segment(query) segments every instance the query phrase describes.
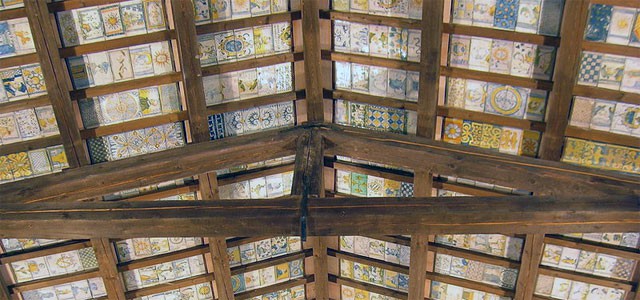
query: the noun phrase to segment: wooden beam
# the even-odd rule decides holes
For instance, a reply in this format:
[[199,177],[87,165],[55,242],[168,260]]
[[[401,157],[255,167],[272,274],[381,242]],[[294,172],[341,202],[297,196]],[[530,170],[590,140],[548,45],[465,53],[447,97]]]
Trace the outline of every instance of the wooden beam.
[[589,5],[588,1],[567,1],[565,4],[561,32],[562,39],[558,51],[553,78],[555,83],[549,97],[546,116],[547,126],[542,138],[539,154],[541,158],[549,160],[560,160],[564,143],[564,134],[567,128],[572,99],[572,93],[576,80],[581,58],[581,47],[584,29],[586,25]]
[[101,238],[99,239],[92,239],[91,243],[94,249],[96,258],[98,262],[100,275],[102,277],[107,293],[108,300],[126,300],[125,294],[125,290],[116,265],[118,262],[111,244],[108,238]]
[[539,234],[527,234],[524,245],[518,277],[516,284],[515,295],[515,299],[530,300],[532,299],[537,281],[539,266],[542,258],[544,247],[544,234],[537,233]]
[[207,118],[207,114],[202,76],[202,71],[198,54],[199,50],[199,45],[196,32],[195,23],[194,8],[192,3],[188,1],[178,0],[171,0],[173,20],[176,33],[179,57],[181,63],[182,75],[182,80],[190,127],[192,138],[194,143],[204,142],[210,140]]
[[215,281],[217,293],[217,299],[222,300],[234,300],[234,295],[231,280],[231,275],[229,261],[227,251],[227,245],[225,237],[209,237],[209,244],[213,267],[213,272],[215,276]]
[[55,114],[65,150],[68,162],[71,168],[75,168],[81,166],[90,164],[88,154],[85,148],[84,143],[80,136],[79,128],[68,91],[72,90],[69,81],[67,73],[65,72],[64,63],[60,57],[57,41],[57,29],[53,27],[47,5],[46,1],[32,0],[26,0],[24,3],[38,57],[47,89],[47,94],[53,108]]
[[442,46],[443,16],[444,4],[444,0],[431,0],[423,2],[422,15],[424,16],[422,22],[420,64],[419,94],[417,116],[417,135],[426,138],[434,138],[435,134],[437,115],[436,113],[439,94],[441,56]]
[[[0,300],[9,300],[11,299],[11,295],[10,291],[8,287],[8,284],[5,279],[4,276],[0,275]],[[1,268],[3,266],[1,265],[0,265]]]
[[324,160],[324,152],[323,137],[317,129],[312,129],[304,133],[298,139],[292,187],[292,195],[303,195],[306,187],[308,195],[316,197],[324,197],[324,178],[323,174]]
[[[425,296],[426,276],[428,260],[428,252],[429,248],[428,243],[431,236],[425,235],[411,235],[411,243],[410,262],[408,300],[423,300]],[[419,197],[431,197],[432,193],[433,177],[431,173],[417,170],[415,173],[414,178],[414,196]]]
[[426,274],[427,268],[428,246],[428,235],[412,235],[411,240],[410,266],[409,275],[409,281],[408,300],[423,300],[425,297]]
[[439,141],[388,133],[384,133],[332,124],[326,126],[334,130],[321,131],[330,146],[325,151],[330,155],[340,155],[412,169],[424,169],[440,175],[453,176],[535,192],[539,195],[600,195],[604,196],[614,194],[640,195],[640,176],[600,170],[567,164],[505,154],[482,149],[471,149],[462,145],[455,145]]
[[321,65],[321,51],[320,36],[319,13],[319,0],[302,0],[302,26],[304,30],[303,38],[305,83],[308,121],[313,122],[320,122],[324,121],[323,95],[322,90]]
[[266,132],[260,134],[226,138],[222,140],[188,145],[180,148],[102,164],[88,166],[64,172],[12,183],[0,185],[0,193],[3,203],[30,203],[55,200],[60,201],[71,201],[94,197],[129,189],[205,173],[218,169],[227,168],[258,161],[277,158],[293,154],[295,139],[303,129],[297,128]]
[[320,300],[329,300],[329,283],[328,281],[329,277],[328,268],[327,241],[328,237],[313,237],[311,241],[313,248],[314,277],[315,279],[314,283],[315,289],[315,299]]
[[[498,233],[504,234],[550,232],[560,233],[583,232],[640,232],[640,204],[636,196],[602,196],[586,198],[579,195],[558,197],[545,196],[453,197],[443,200],[437,197],[415,198],[409,201],[403,198],[308,198],[308,232],[310,236],[415,234]],[[299,217],[300,197],[289,197],[284,199],[205,201],[188,201],[94,202],[15,204],[0,204],[0,238],[12,237],[19,238],[37,236],[44,238],[119,238],[165,236],[207,236],[300,235]]]

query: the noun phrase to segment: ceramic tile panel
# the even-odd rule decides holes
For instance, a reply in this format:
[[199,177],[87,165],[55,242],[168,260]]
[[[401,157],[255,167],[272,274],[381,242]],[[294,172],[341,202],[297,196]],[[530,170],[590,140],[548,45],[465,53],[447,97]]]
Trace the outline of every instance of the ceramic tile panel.
[[340,265],[340,277],[371,284],[387,288],[393,290],[407,292],[408,290],[408,284],[409,276],[405,274],[399,273],[381,268],[351,261],[343,259],[340,259],[339,263]]
[[[250,243],[239,246],[229,247],[227,251],[231,267],[249,264],[257,261],[261,261],[275,257],[301,252],[302,246],[300,237],[294,236],[278,236],[280,237],[269,238],[255,242]],[[250,256],[247,251],[252,251]]]
[[[249,272],[242,273],[232,276],[231,281],[234,294],[236,294],[261,288],[273,285],[277,283],[295,279],[304,276],[303,259],[291,261]],[[296,292],[297,297],[302,297],[301,292],[297,287]]]
[[372,238],[361,236],[340,236],[339,246],[341,251],[357,254],[363,256],[388,262],[401,265],[409,266],[409,260],[400,257],[402,252],[402,256],[410,256],[410,247],[396,243],[388,242]]
[[496,234],[458,234],[454,235],[436,235],[436,243],[454,247],[501,257],[508,258],[514,260],[519,260],[521,256],[524,240],[519,238]]
[[202,66],[214,65],[259,57],[269,56],[284,52],[291,52],[291,24],[286,22],[238,29],[217,33],[209,33],[198,36],[200,60]]
[[274,104],[238,111],[209,116],[208,120],[210,132],[210,138],[213,140],[231,136],[247,134],[268,130],[292,126],[295,124],[295,110],[293,102],[281,102],[283,103]]
[[137,298],[133,298],[136,300],[145,300],[168,299],[182,299],[205,300],[209,300],[214,299],[212,285],[209,281],[204,283],[188,286],[181,288],[161,293],[152,294],[150,295]]
[[515,155],[522,155],[535,157],[538,151],[540,136],[539,132],[478,122],[451,118],[445,118],[443,128],[443,133],[442,140],[446,142],[487,149]]
[[41,149],[37,149],[24,152],[13,153],[6,155],[0,156],[0,184],[3,183],[35,177],[53,173],[69,167],[63,146],[59,145]]
[[420,58],[421,36],[420,30],[410,30],[382,25],[370,25],[346,21],[336,20],[333,27],[333,36],[334,50],[338,52],[351,53],[370,56],[410,61],[419,62]]
[[510,75],[514,76],[550,80],[553,73],[556,49],[552,47],[494,39],[472,37],[461,35],[452,35],[450,42],[449,61],[449,65],[453,67],[483,71]]
[[278,198],[290,194],[291,188],[291,181],[289,178],[293,175],[293,171],[255,178],[232,184],[220,186],[220,199],[261,199]]
[[590,52],[585,51],[582,55],[581,63],[578,75],[578,84],[614,90],[621,90],[626,92],[637,93],[640,89],[640,77],[637,73],[639,60],[636,58]]
[[82,271],[96,269],[98,265],[92,247],[87,248],[52,254],[45,256],[14,262],[8,265],[17,282],[24,282],[66,274],[76,273]]
[[55,14],[58,27],[62,41],[64,47],[68,47],[136,35],[144,34],[167,29],[164,2],[160,0],[133,0],[124,2],[117,4],[111,4],[88,7],[58,12]]
[[88,139],[87,142],[90,156],[93,163],[97,163],[122,159],[135,156],[184,146],[186,143],[184,130],[182,122],[167,124],[121,133],[96,138]]
[[470,297],[468,299],[499,299],[503,300],[512,299],[509,297],[501,297],[497,295],[486,292],[471,289],[437,281],[431,281],[431,287],[430,298],[438,300],[453,299],[466,299],[463,297]]
[[[122,275],[126,290],[130,291],[187,278],[206,273],[205,263],[202,255],[197,255],[191,257],[153,265],[146,267],[123,272]],[[150,250],[144,250],[148,252]]]
[[122,48],[103,52],[93,53],[81,56],[70,57],[65,59],[75,89],[81,89],[90,87],[110,84],[112,83],[174,72],[174,65],[172,51],[168,41],[165,41]]
[[128,239],[115,242],[114,243],[118,260],[121,263],[177,251],[193,247],[203,244],[202,239],[193,237],[168,237],[164,238],[140,238]]
[[488,27],[496,29],[554,36],[558,36],[564,0],[456,0],[452,2],[451,22],[457,24],[470,25],[482,27]]
[[41,239],[36,238],[26,239],[8,238],[0,239],[0,244],[5,254],[6,253],[13,252],[41,247],[53,244],[61,243],[68,240]]
[[634,260],[583,250],[567,247],[558,246],[546,243],[543,255],[542,264],[547,266],[584,273],[591,274],[603,277],[629,281],[631,279],[636,261]]
[[17,19],[13,19],[0,22],[0,57],[8,57],[36,52],[28,20],[27,18],[19,18]]
[[566,138],[562,159],[563,162],[594,168],[617,171],[635,174],[640,174],[640,167],[637,163],[640,152],[635,148],[615,145],[572,138]]
[[423,0],[373,0],[369,1],[355,0],[332,0],[331,5],[332,9],[340,11],[369,14],[395,17],[400,18],[421,19],[422,6]]
[[553,277],[539,274],[535,291],[535,295],[550,297],[557,299],[561,299],[565,300],[570,299],[605,299],[620,300],[624,299],[625,291],[620,289],[605,287],[599,285],[586,283],[559,277]]
[[8,68],[0,70],[0,74],[4,88],[0,93],[0,102],[15,101],[30,98],[34,98],[46,94],[46,85],[43,76],[41,66],[38,64],[32,64]]
[[32,290],[26,291],[21,293],[22,299],[45,300],[56,300],[75,299],[79,300],[99,298],[106,296],[106,290],[102,278],[98,277],[94,278],[83,280]]
[[624,247],[631,248],[636,248],[640,247],[639,240],[640,242],[640,233],[636,232],[627,232],[623,233],[577,233],[565,234],[565,236],[582,240],[599,243]]
[[293,71],[291,63],[284,63],[275,65],[215,75],[204,77],[203,82],[206,102],[208,106],[233,101],[242,100],[288,92],[293,91]]
[[335,123],[379,131],[393,132],[405,134],[416,131],[409,127],[409,115],[415,112],[367,104],[364,104],[341,100],[336,100]]
[[589,8],[589,16],[584,36],[585,40],[590,41],[606,43],[610,44],[627,45],[636,47],[640,46],[638,37],[640,33],[637,30],[637,25],[639,21],[637,17],[638,13],[637,9],[628,7],[607,5],[605,4],[591,4]]
[[379,300],[383,299],[394,300],[398,300],[398,298],[387,296],[382,295],[377,293],[355,288],[349,286],[341,285],[341,294],[342,300],[353,300],[357,299],[366,300]]
[[518,274],[518,270],[490,264],[459,257],[437,253],[435,260],[436,272],[442,274],[462,278],[512,290],[515,288],[516,281]]
[[336,192],[353,196],[368,197],[413,197],[413,183],[406,183],[384,178],[340,170],[336,170]]

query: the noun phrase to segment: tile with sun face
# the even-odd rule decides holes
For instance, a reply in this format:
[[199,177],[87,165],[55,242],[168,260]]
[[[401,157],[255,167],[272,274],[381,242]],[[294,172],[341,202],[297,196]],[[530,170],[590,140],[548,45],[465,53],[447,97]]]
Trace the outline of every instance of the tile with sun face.
[[116,4],[117,5],[110,5],[104,6],[99,9],[103,24],[105,36],[108,38],[122,37],[125,33],[124,24],[123,25],[120,9],[120,5]]

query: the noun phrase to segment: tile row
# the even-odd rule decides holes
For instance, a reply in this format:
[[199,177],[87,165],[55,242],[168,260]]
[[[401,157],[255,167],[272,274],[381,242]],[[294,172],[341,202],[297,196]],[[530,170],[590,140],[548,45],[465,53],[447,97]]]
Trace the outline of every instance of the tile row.
[[198,36],[200,59],[201,66],[207,66],[233,62],[254,58],[274,55],[280,53],[292,52],[292,29],[290,21],[278,23],[219,32],[203,34]]
[[188,237],[159,237],[155,238],[136,238],[123,240],[114,242],[114,244],[118,260],[121,263],[177,251],[197,246],[203,244],[202,238]]
[[51,106],[40,107],[27,109],[1,114],[0,115],[0,145],[5,145],[27,140],[51,136],[59,134],[59,131],[55,115]]
[[400,265],[409,266],[411,249],[408,246],[376,239],[363,236],[340,236],[339,246],[339,250],[350,253],[375,259],[381,260]]
[[456,35],[452,35],[450,39],[449,66],[466,69],[510,75],[514,76],[539,79],[544,80],[550,80],[553,74],[556,55],[556,48],[551,46],[545,46],[504,40]]
[[640,174],[640,151],[636,148],[615,145],[572,138],[566,138],[561,161],[569,163],[594,168]]
[[457,300],[469,299],[496,300],[509,300],[513,298],[509,297],[504,297],[493,294],[451,284],[441,282],[437,281],[431,281],[431,291],[430,295],[431,299],[438,300],[450,300],[448,299]]
[[449,77],[447,80],[447,87],[445,97],[445,105],[450,107],[461,108],[466,110],[475,111],[521,119],[539,121],[543,121],[545,114],[548,93],[546,91],[502,84],[466,79]]
[[632,259],[627,259],[611,255],[550,244],[545,244],[542,260],[541,264],[547,266],[584,273],[591,274],[603,277],[630,281],[637,261]]
[[296,236],[279,236],[277,237],[269,238],[254,242],[242,244],[240,245],[227,248],[227,252],[230,266],[233,267],[249,264],[284,255],[296,253],[302,251],[302,245],[300,237]]
[[98,269],[98,264],[93,247],[88,247],[81,249],[68,251],[10,263],[10,267],[15,279],[18,283],[56,276],[75,273],[87,270]]
[[463,278],[472,281],[479,282],[494,286],[500,287],[512,290],[515,289],[517,278],[519,273],[517,269],[509,268],[490,264],[461,257],[437,253],[435,260],[435,272],[455,277]]
[[640,58],[636,58],[585,51],[582,54],[579,70],[577,84],[581,85],[621,91],[633,93],[640,93]]
[[373,266],[344,259],[340,259],[339,263],[340,265],[340,277],[350,279],[383,287],[393,290],[407,292],[409,287],[409,275]]
[[540,132],[490,124],[480,122],[450,118],[445,118],[443,129],[442,140],[449,143],[458,144],[487,149],[509,154],[536,157],[538,151],[540,139]]
[[231,277],[231,283],[234,294],[242,293],[242,292],[254,290],[260,288],[274,285],[278,283],[300,278],[304,276],[304,266],[303,259],[293,260],[294,261],[287,262],[253,271],[238,274]]
[[640,232],[626,232],[624,233],[577,233],[565,234],[564,236],[580,239],[585,241],[589,241],[599,243],[630,248],[636,248],[640,247]]
[[132,270],[126,271],[121,273],[127,291],[130,291],[183,279],[207,273],[204,259],[202,255],[198,255],[190,257]]
[[61,171],[69,166],[63,145],[58,145],[45,148],[14,153],[6,155],[0,156],[0,183],[4,183],[39,176],[45,175]]
[[336,170],[336,192],[361,197],[413,197],[413,183],[401,182],[375,176],[340,170]]
[[177,112],[181,110],[181,103],[176,83],[157,86],[153,86],[116,93],[90,98],[82,99],[78,101],[79,108],[84,127],[86,129],[99,127],[105,125],[115,124],[142,118]]
[[134,300],[178,300],[176,299],[185,300],[213,300],[214,298],[212,286],[213,285],[209,282],[193,285],[165,292],[134,298]]
[[27,291],[21,293],[22,299],[27,300],[84,300],[100,298],[107,296],[107,292],[101,277],[94,278],[63,284]]
[[158,42],[124,48],[72,57],[66,59],[67,66],[74,88],[79,89],[125,81],[174,72],[173,54],[169,42]]
[[608,131],[620,134],[640,137],[640,105],[636,105],[618,102],[575,96],[573,102],[569,124],[576,127],[593,129],[603,131]]
[[364,290],[343,285],[341,285],[341,300],[399,300],[401,299],[393,297],[382,295],[377,293]]
[[1,58],[32,53],[36,51],[28,19],[26,18],[18,18],[0,22],[0,56]]
[[0,75],[4,88],[0,90],[0,103],[10,101],[14,101],[41,96],[47,93],[47,89],[46,85],[40,64],[32,64],[9,68],[0,70]]
[[584,39],[588,41],[603,42],[611,44],[626,45],[636,47],[640,47],[640,20],[638,10],[634,8],[601,4],[590,4],[588,22],[585,30]]
[[565,0],[454,0],[452,7],[452,23],[492,28],[496,29],[552,36],[558,36],[561,22],[564,4]]
[[373,66],[344,62],[335,62],[335,88],[339,90],[344,90],[384,97],[387,97],[415,102],[418,98],[419,88],[419,72],[408,71],[383,67]]
[[293,177],[293,171],[266,176],[264,176],[226,185],[219,186],[219,195],[220,199],[265,199],[282,197],[291,194],[291,190]]
[[534,294],[564,300],[579,300],[583,299],[590,300],[623,300],[626,293],[625,290],[601,286],[596,284],[591,284],[559,277],[553,277],[539,274]]
[[333,10],[347,12],[368,14],[403,18],[418,19],[422,19],[422,6],[423,0],[374,0],[370,1],[364,0],[331,0],[331,6]]
[[295,125],[296,119],[294,102],[285,102],[256,107],[248,109],[220,114],[212,115],[208,117],[210,136],[212,140],[220,139],[225,137],[243,135],[273,129],[292,126]]
[[334,103],[334,123],[373,130],[391,132],[405,134],[415,134],[417,123],[417,113],[414,111],[407,110],[354,102],[337,99]]
[[452,235],[449,234],[445,235],[437,235],[435,241],[436,243],[444,245],[490,255],[507,258],[513,260],[520,260],[523,248],[524,240],[520,238],[507,236],[498,234],[456,234]]
[[382,25],[371,25],[345,21],[337,20],[333,24],[333,49],[338,52],[352,53],[399,60],[418,62],[420,61],[421,36],[421,30],[407,29]]
[[255,300],[306,300],[305,285],[300,285],[298,286],[282,290],[275,292],[269,293],[262,295],[250,298],[248,299]]
[[203,24],[233,19],[239,19],[285,12],[289,10],[290,6],[299,6],[299,0],[211,0],[192,0],[195,11],[195,20],[196,24]]
[[167,29],[167,23],[165,19],[165,9],[162,0],[132,0],[130,1],[124,1],[120,3],[96,6],[66,11],[56,12],[56,18],[63,46],[68,47],[129,36],[139,35]]
[[238,71],[209,76],[203,78],[204,91],[206,104],[209,106],[229,102],[248,99],[293,91],[294,86],[293,77],[293,68],[291,63],[280,64]]

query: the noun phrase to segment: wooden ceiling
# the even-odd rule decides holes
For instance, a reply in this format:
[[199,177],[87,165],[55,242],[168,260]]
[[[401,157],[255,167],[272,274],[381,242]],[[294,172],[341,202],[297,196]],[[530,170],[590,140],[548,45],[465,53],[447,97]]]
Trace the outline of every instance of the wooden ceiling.
[[[59,12],[121,1],[73,0],[52,3],[36,0],[24,0],[24,7],[0,11],[0,20],[28,17],[36,52],[0,59],[3,68],[39,62],[47,85],[46,95],[18,102],[0,103],[1,113],[51,104],[59,127],[58,135],[0,146],[2,155],[63,144],[70,167],[59,173],[0,184],[0,238],[33,238],[70,239],[64,242],[10,252],[0,246],[0,299],[22,299],[26,292],[100,277],[107,293],[94,298],[131,299],[211,283],[216,300],[245,299],[303,286],[306,299],[353,299],[341,292],[346,287],[399,299],[437,299],[437,282],[459,287],[460,297],[451,289],[449,299],[462,299],[462,289],[515,299],[550,299],[559,297],[541,291],[539,280],[551,277],[624,292],[624,300],[640,299],[640,246],[623,247],[561,234],[604,232],[640,232],[640,178],[634,174],[593,169],[560,162],[566,136],[636,147],[640,144],[637,137],[581,129],[568,125],[573,96],[579,95],[639,104],[638,94],[575,85],[582,50],[640,57],[638,48],[582,41],[591,3],[640,8],[636,0],[572,0],[565,3],[560,35],[555,37],[449,23],[452,0],[428,0],[422,4],[422,20],[330,10],[329,0],[302,0],[288,12],[203,24],[196,23],[192,0],[162,0],[169,26],[161,31],[76,46],[62,46],[54,15]],[[448,40],[453,33],[558,47],[553,79],[549,81],[448,67],[446,63]],[[64,58],[159,41],[172,41],[177,69],[166,74],[74,90]],[[442,105],[446,75],[550,91],[544,121],[516,119]],[[149,86],[178,82],[185,110],[93,128],[83,128],[77,103],[82,99]],[[198,35],[280,22],[292,22],[292,46],[289,52],[210,66],[201,66]],[[333,20],[389,25],[421,30],[420,62],[408,62],[333,51],[331,39]],[[443,117],[461,118],[543,132],[537,158],[523,157],[439,141]],[[293,64],[293,91],[251,99],[207,105],[203,77],[285,62]],[[350,62],[420,72],[417,103],[334,89],[334,62]],[[185,122],[187,146],[93,165],[87,140],[173,122]],[[209,116],[292,100],[296,102],[295,126],[211,141]],[[413,111],[417,114],[416,136],[381,132],[333,124],[335,99],[347,100]],[[18,282],[10,264],[89,247],[95,252],[96,266],[72,273]],[[550,245],[631,261],[630,273],[625,279],[550,265],[545,261]],[[221,186],[292,171],[291,194],[275,199],[247,199],[219,201]],[[358,197],[338,192],[336,171],[352,172],[399,183],[412,183],[413,197]],[[194,256],[203,257],[203,272],[155,284],[127,287],[126,272]],[[154,236],[202,237],[201,243],[129,261],[121,260],[117,244],[125,239]],[[444,255],[518,271],[512,287],[444,272],[437,264]],[[234,265],[230,250],[275,236],[302,236],[302,247],[277,257]],[[449,234],[484,234],[500,234],[523,243],[516,258],[484,253],[465,247],[441,242]],[[410,265],[351,252],[342,243],[344,237],[359,236],[410,249]],[[238,275],[253,273],[303,259],[305,274],[238,290]],[[348,276],[342,269],[351,262],[410,276],[406,288],[387,286]],[[193,179],[186,184],[166,189],[144,190],[122,201],[102,201],[104,196],[183,178]],[[223,174],[216,171],[294,155],[295,162]],[[199,201],[150,201],[187,192],[194,193]],[[434,197],[436,190],[447,190],[473,196],[446,198]]]

